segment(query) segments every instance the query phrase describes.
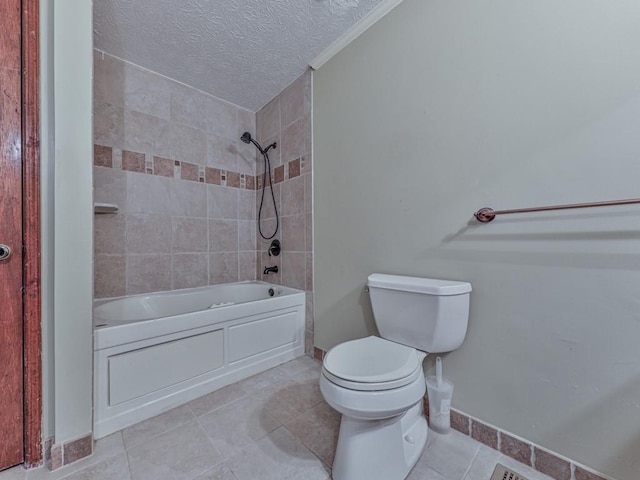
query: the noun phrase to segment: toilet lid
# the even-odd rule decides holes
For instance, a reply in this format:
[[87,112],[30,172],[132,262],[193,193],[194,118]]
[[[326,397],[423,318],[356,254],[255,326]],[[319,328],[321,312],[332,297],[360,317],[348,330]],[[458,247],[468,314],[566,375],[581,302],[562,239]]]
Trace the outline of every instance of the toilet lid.
[[383,384],[404,379],[411,381],[415,375],[420,373],[424,355],[413,348],[373,336],[346,342],[336,346],[327,353],[323,362],[324,370],[333,376],[351,382],[365,384]]

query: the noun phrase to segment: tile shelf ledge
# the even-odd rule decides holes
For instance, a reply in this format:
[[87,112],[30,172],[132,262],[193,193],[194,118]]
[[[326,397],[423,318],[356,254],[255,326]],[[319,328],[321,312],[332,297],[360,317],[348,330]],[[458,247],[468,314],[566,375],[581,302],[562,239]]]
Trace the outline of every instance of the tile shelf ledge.
[[113,214],[117,213],[119,208],[118,205],[109,203],[94,203],[94,213],[97,214]]

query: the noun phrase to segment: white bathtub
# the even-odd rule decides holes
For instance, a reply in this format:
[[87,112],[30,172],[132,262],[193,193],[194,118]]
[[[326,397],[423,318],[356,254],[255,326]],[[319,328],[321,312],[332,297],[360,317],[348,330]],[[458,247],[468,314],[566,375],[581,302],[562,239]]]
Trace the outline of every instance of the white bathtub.
[[304,354],[305,293],[300,290],[259,282],[238,283],[96,301],[94,308],[94,437],[99,438],[173,408],[200,396]]

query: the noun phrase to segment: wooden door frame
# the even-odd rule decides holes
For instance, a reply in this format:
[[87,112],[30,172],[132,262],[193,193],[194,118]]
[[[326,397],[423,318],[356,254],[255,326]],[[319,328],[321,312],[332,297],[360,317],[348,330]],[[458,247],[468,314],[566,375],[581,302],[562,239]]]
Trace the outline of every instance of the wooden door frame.
[[24,464],[26,468],[41,466],[43,457],[42,434],[42,337],[41,310],[41,224],[40,163],[40,53],[39,0],[21,0],[22,25],[22,108],[23,234],[23,312],[24,358]]

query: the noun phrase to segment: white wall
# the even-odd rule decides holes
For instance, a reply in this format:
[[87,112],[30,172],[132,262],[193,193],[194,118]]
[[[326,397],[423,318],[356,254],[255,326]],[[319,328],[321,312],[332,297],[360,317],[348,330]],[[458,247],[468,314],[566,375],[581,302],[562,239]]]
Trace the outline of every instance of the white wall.
[[54,226],[54,320],[55,440],[59,443],[88,434],[92,429],[92,253],[93,249],[92,158],[92,2],[79,2],[71,0],[56,0],[53,6],[54,138],[55,145]]
[[473,284],[469,333],[463,347],[445,357],[445,372],[455,383],[454,407],[621,480],[637,480],[640,469],[640,354],[640,206],[633,206],[500,217],[488,226],[471,222],[472,212],[481,207],[507,208],[639,197],[640,150],[640,3],[633,1],[606,2],[582,0],[514,2],[510,0],[407,0],[316,72],[314,80],[315,302],[315,344],[322,348],[375,331],[364,286],[368,273],[382,272],[467,280]]

